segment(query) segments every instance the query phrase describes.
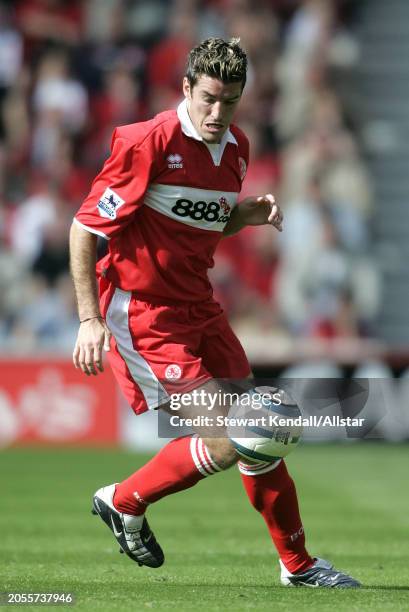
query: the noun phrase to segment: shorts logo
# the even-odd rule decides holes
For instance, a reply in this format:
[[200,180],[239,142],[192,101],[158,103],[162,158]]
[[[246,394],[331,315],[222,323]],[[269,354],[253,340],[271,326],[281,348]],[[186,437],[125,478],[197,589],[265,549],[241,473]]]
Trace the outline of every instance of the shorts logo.
[[240,176],[241,180],[243,180],[246,174],[247,170],[247,166],[245,161],[244,158],[240,157],[239,158],[239,162]]
[[107,187],[104,193],[97,206],[99,213],[101,217],[108,218],[112,220],[116,219],[116,213],[117,209],[121,207],[125,202],[122,198],[111,189]]
[[175,380],[180,378],[182,374],[182,371],[179,365],[175,364],[170,364],[172,365],[168,365],[165,371],[165,378],[169,380]]
[[168,168],[171,169],[179,169],[183,168],[183,159],[180,155],[176,153],[177,154],[170,154],[167,158],[168,164]]

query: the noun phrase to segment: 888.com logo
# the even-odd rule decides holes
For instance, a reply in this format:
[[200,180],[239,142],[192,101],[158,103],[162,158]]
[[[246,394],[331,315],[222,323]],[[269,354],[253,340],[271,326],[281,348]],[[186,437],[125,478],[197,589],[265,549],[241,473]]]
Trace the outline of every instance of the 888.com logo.
[[231,207],[227,202],[226,198],[220,197],[218,202],[213,201],[209,202],[202,200],[194,202],[186,198],[181,198],[177,200],[171,210],[180,217],[188,217],[193,220],[199,221],[204,220],[208,222],[226,223],[230,217]]

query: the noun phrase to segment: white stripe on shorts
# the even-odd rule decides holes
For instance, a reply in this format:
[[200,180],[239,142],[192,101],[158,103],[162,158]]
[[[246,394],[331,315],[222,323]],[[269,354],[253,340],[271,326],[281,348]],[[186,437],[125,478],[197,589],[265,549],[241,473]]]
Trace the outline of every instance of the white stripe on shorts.
[[149,364],[134,347],[129,327],[129,306],[132,294],[133,293],[116,288],[108,309],[106,318],[107,324],[113,335],[116,341],[119,353],[124,360],[135,383],[141,390],[145,399],[148,409],[154,409],[169,400],[169,396],[166,391],[157,378]]

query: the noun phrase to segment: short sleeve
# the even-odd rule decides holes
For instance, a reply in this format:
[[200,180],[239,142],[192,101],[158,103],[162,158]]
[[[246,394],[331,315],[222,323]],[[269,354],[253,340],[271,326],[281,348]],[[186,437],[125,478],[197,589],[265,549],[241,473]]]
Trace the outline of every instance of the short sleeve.
[[105,163],[102,170],[93,183],[89,194],[81,206],[75,217],[75,221],[91,232],[106,238],[110,238],[121,231],[133,218],[135,213],[143,204],[145,193],[153,176],[153,156],[146,140],[140,145],[118,135],[116,130],[113,136],[111,154]]
[[249,142],[247,138],[243,132],[236,126],[234,126],[234,131],[233,133],[237,141],[237,157],[239,173],[240,185],[240,189],[242,188],[245,177],[247,172],[249,161]]

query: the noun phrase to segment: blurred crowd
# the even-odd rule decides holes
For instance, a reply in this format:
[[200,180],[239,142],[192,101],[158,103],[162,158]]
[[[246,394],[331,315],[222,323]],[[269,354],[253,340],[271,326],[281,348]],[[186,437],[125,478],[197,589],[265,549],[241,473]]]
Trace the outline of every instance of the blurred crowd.
[[357,141],[332,77],[333,70],[352,70],[357,57],[357,42],[349,30],[349,1],[342,0],[0,0],[0,339],[3,351],[72,350],[78,324],[68,262],[68,233],[72,218],[109,153],[110,137],[115,126],[147,119],[167,108],[176,107],[181,98],[181,80],[188,50],[207,36],[238,36],[249,57],[249,77],[236,120],[251,140],[251,160],[242,196],[273,192],[285,213],[284,232],[280,235],[268,226],[242,231],[239,235],[222,241],[211,276],[217,297],[223,304],[236,328],[250,334],[268,329],[285,338],[312,338],[365,337],[374,335],[380,290],[378,273],[371,255],[371,188]]

